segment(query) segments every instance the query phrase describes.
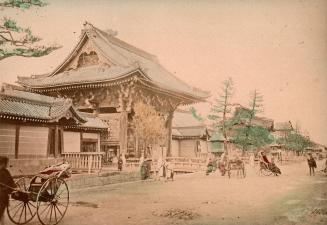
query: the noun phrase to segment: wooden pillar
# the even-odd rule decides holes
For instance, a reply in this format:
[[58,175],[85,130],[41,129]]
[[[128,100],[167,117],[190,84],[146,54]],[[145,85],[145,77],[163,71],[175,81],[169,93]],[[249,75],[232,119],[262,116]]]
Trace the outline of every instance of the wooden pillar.
[[20,130],[20,126],[18,125],[16,125],[15,140],[15,159],[18,159],[19,147],[19,142]]
[[126,154],[127,152],[127,138],[128,120],[128,112],[124,110],[122,112],[121,110],[120,121],[120,154]]
[[169,157],[173,156],[172,155],[171,151],[172,149],[172,127],[173,113],[175,112],[171,111],[170,110],[167,120],[167,127],[168,131],[167,134],[168,132],[167,139],[167,152],[166,156]]
[[59,130],[57,124],[55,127],[55,140],[54,144],[55,146],[54,157],[57,157],[59,154]]
[[80,135],[80,152],[84,151],[83,150],[82,148],[83,144],[83,133],[81,130]]

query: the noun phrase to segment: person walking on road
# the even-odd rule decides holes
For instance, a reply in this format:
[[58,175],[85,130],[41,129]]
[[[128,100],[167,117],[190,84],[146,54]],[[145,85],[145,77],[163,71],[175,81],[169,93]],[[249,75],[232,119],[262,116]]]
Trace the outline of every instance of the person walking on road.
[[316,162],[312,155],[313,154],[310,154],[308,159],[307,159],[310,172],[310,176],[315,175],[315,168],[317,168]]
[[118,170],[121,171],[122,171],[123,165],[123,160],[120,154],[118,161]]

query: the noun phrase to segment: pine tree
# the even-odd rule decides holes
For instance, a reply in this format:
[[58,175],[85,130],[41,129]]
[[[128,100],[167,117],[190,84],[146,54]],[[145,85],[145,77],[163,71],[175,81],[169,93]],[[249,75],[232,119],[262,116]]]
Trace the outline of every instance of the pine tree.
[[208,117],[209,119],[213,121],[216,129],[216,132],[222,132],[224,139],[224,153],[228,153],[227,143],[228,137],[228,131],[231,127],[231,123],[228,119],[228,117],[231,112],[231,100],[234,91],[233,82],[231,78],[229,78],[223,82],[223,86],[221,90],[221,93],[219,94],[217,99],[215,99],[215,103],[212,107],[211,109],[211,113]]
[[249,104],[249,108],[244,109],[239,112],[233,119],[233,124],[238,123],[243,123],[244,125],[243,127],[237,128],[234,134],[233,140],[235,144],[242,148],[243,152],[247,151],[250,146],[254,149],[256,149],[271,143],[273,142],[273,137],[265,127],[260,126],[253,124],[253,121],[257,115],[263,111],[263,96],[255,89],[251,95],[251,98]]
[[[10,57],[14,56],[31,57],[39,57],[50,54],[53,51],[61,47],[61,46],[55,44],[47,46],[45,45],[37,45],[36,43],[42,40],[41,38],[33,34],[30,28],[24,28],[18,25],[14,19],[6,17],[3,17],[0,23],[0,60]],[[42,0],[9,0],[0,3],[0,7],[8,7],[22,9],[28,9],[33,6],[36,7],[42,7],[46,5]]]

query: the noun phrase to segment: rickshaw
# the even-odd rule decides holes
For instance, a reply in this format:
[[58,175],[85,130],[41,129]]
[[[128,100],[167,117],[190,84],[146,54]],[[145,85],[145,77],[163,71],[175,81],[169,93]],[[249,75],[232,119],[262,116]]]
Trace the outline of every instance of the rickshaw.
[[245,164],[242,160],[238,159],[233,159],[228,161],[226,170],[229,178],[231,177],[231,171],[234,170],[237,172],[237,177],[245,178],[246,176]]
[[272,175],[277,176],[281,174],[281,173],[280,169],[276,166],[271,164],[270,166],[268,163],[263,163],[265,162],[260,161],[260,165],[259,174],[261,176],[270,176]]
[[69,202],[69,190],[65,180],[71,176],[71,168],[69,164],[64,162],[64,163],[51,166],[45,169],[38,174],[29,179],[26,177],[22,177],[15,182],[17,186],[10,195],[9,205],[7,209],[7,213],[10,220],[17,225],[22,225],[29,222],[37,215],[39,222],[43,225],[57,225],[63,218],[67,210]]

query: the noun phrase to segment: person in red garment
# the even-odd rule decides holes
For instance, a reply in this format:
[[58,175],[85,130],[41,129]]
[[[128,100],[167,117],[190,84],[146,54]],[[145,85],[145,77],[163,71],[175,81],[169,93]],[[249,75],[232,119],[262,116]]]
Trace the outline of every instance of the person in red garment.
[[9,200],[9,195],[13,190],[16,186],[12,177],[10,173],[7,169],[9,159],[6,157],[0,156],[0,224],[3,225],[4,225],[4,213],[7,206],[8,208]]

